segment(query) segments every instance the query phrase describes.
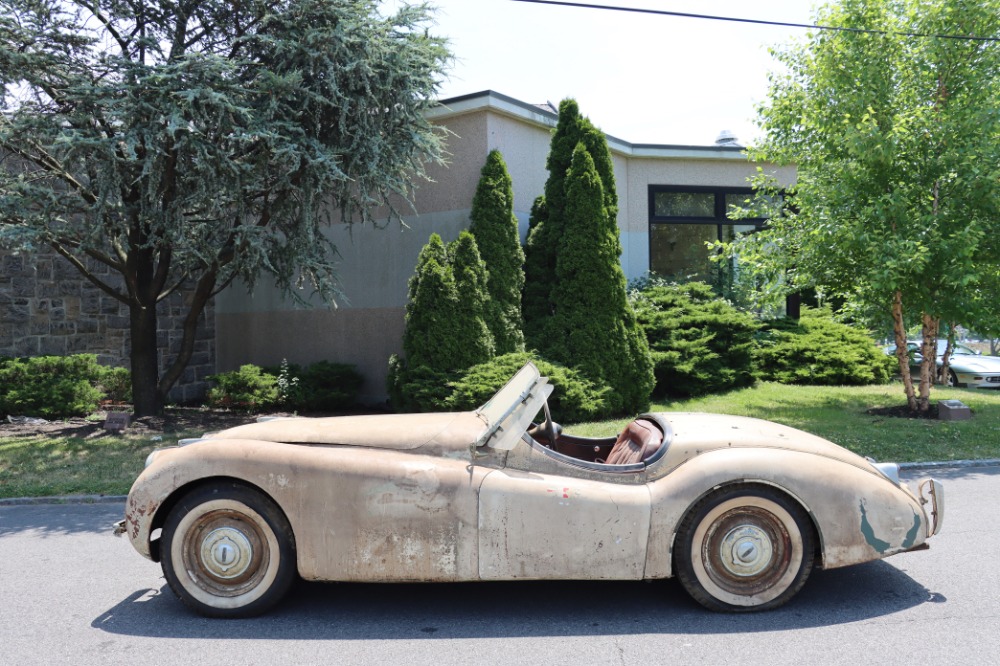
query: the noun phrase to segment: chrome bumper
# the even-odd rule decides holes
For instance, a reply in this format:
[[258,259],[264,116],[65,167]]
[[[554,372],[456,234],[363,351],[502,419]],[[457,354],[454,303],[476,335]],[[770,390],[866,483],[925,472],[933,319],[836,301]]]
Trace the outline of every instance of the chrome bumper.
[[919,483],[919,498],[921,503],[926,506],[929,505],[929,509],[924,509],[931,519],[931,525],[927,536],[930,537],[940,532],[944,516],[944,492],[943,485],[935,479],[925,479]]

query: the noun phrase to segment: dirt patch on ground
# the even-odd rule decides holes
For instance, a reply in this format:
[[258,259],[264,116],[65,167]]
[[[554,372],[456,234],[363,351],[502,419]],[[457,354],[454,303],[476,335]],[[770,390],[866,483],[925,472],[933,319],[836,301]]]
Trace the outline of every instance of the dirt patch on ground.
[[891,407],[875,408],[867,410],[868,415],[898,418],[927,419],[938,419],[939,416],[937,404],[931,404],[927,411],[911,411],[907,405],[903,405]]
[[[167,408],[163,416],[145,417],[134,420],[124,434],[143,436],[212,432],[256,421],[257,416],[216,410],[187,408]],[[92,438],[109,434],[104,428],[104,413],[99,413],[90,419],[78,418],[56,421],[46,421],[39,419],[21,419],[14,417],[0,421],[0,437],[27,437],[39,435],[47,436]]]
[[[167,407],[163,415],[133,419],[125,434],[142,437],[161,435],[167,436],[185,433],[196,436],[254,422],[263,417],[288,417],[296,415],[288,412],[278,412],[252,415],[208,408],[188,407]],[[42,436],[93,438],[110,434],[104,428],[105,412],[99,412],[91,417],[51,421],[39,419],[12,417],[0,420],[0,438]],[[298,415],[313,418],[334,416],[389,413],[378,406],[360,406],[350,411],[337,413],[307,413]]]

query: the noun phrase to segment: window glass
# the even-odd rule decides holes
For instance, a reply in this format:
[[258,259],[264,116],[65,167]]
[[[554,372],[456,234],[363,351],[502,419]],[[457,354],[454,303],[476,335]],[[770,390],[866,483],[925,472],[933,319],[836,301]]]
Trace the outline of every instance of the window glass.
[[711,192],[704,193],[700,192],[655,192],[654,197],[654,217],[715,218],[715,194]]
[[680,279],[690,279],[707,280],[711,278],[712,268],[706,243],[718,240],[718,224],[656,224],[651,227],[650,246],[650,270],[662,276]]
[[783,203],[783,198],[779,196],[775,197],[760,195],[756,196],[750,192],[744,193],[724,193],[726,216],[730,217],[734,208],[739,209],[746,209],[752,211],[750,219],[764,219],[779,216]]

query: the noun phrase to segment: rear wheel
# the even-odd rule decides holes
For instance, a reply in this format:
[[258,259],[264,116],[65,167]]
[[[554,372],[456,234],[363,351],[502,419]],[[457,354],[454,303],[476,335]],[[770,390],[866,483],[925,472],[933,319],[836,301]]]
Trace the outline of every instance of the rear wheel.
[[274,503],[260,492],[242,485],[231,483],[198,488],[181,499],[168,516],[163,529],[162,568],[169,585],[184,603],[199,613],[211,617],[247,617],[265,612],[282,598],[293,581],[296,573],[294,539],[286,517]]
[[737,612],[773,609],[785,603],[799,591],[810,574],[814,561],[815,538],[811,522],[801,507],[785,495],[771,488],[743,486],[719,489],[701,500],[685,517],[678,531],[675,565],[679,581],[694,599],[711,610]]

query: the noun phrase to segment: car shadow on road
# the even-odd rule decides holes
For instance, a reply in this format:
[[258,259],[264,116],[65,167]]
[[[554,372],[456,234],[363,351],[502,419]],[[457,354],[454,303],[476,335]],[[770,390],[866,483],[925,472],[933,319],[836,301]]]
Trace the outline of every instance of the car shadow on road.
[[676,581],[640,582],[519,582],[451,584],[336,584],[299,582],[286,600],[264,617],[241,620],[207,620],[187,611],[166,586],[158,590],[140,590],[97,617],[91,626],[109,633],[151,637],[210,638],[260,638],[292,640],[390,640],[522,637],[558,635],[699,634],[789,630],[861,621],[897,613],[923,604],[947,601],[942,595],[933,593],[890,564],[880,561],[843,569],[815,572],[801,593],[786,606],[768,613],[722,614],[708,612],[690,600]]

